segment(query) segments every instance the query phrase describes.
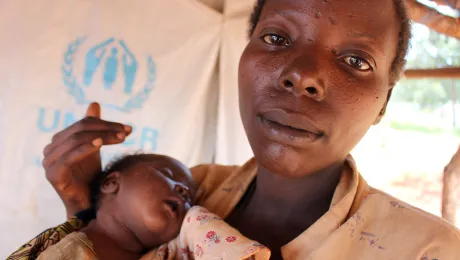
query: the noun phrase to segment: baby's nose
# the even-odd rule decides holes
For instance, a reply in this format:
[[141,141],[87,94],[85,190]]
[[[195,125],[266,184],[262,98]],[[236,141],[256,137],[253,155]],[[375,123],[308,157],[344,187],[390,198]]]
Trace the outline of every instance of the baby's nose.
[[190,203],[191,201],[190,193],[189,188],[184,185],[185,184],[179,183],[175,183],[174,187],[174,191],[182,197],[185,201]]

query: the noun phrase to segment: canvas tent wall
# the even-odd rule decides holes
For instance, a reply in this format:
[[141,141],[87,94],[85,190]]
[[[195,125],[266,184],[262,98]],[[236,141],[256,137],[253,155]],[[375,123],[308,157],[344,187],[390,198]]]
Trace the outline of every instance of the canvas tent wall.
[[[236,76],[238,59],[246,40],[247,15],[253,2],[245,0],[236,1],[156,0],[151,1],[139,0],[130,1],[118,0],[84,1],[67,0],[61,1],[46,0],[40,1],[6,0],[0,2],[0,110],[1,114],[0,161],[0,230],[9,234],[0,236],[0,258],[4,257],[19,245],[48,227],[61,223],[66,218],[62,203],[46,180],[41,164],[42,151],[53,134],[81,118],[88,103],[94,100],[102,102],[104,119],[132,124],[134,133],[123,146],[103,148],[106,160],[116,154],[140,150],[169,154],[190,165],[215,161],[226,164],[242,163],[252,156],[241,126],[237,107]],[[229,117],[237,120],[216,120],[220,117]]]

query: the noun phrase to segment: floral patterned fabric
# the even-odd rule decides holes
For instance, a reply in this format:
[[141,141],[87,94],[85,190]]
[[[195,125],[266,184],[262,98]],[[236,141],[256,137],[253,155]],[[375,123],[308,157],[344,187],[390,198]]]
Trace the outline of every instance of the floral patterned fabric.
[[226,223],[219,217],[213,214],[204,208],[199,206],[194,206],[187,214],[183,223],[179,237],[175,240],[151,252],[142,258],[142,260],[161,260],[165,259],[169,260],[176,259],[190,260],[194,259],[207,260],[215,259],[230,260],[250,259],[263,260],[268,260],[270,257],[270,251],[266,247],[255,241],[253,241],[245,237],[235,229]]

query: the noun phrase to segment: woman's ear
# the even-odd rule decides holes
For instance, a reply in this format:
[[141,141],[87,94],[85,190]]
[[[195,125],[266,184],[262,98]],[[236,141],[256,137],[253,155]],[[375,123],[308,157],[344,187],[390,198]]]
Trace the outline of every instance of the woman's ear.
[[100,187],[101,192],[104,194],[110,194],[117,193],[119,189],[120,185],[120,172],[113,172],[109,174],[108,174],[103,181]]
[[390,88],[387,95],[387,99],[383,107],[379,113],[375,121],[374,120],[374,125],[375,125],[379,124],[385,114],[387,106],[392,94],[393,87],[390,87]]

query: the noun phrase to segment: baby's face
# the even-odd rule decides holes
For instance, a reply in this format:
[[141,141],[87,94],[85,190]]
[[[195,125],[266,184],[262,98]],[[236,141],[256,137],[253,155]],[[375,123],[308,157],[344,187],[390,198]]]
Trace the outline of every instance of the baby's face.
[[122,211],[123,220],[126,226],[146,248],[154,247],[169,241],[176,237],[180,230],[181,225],[187,210],[192,206],[195,189],[192,176],[188,168],[178,161],[172,158],[160,155],[144,155],[152,158],[144,159],[138,162],[120,175],[120,186],[116,198],[118,207],[121,207]]

